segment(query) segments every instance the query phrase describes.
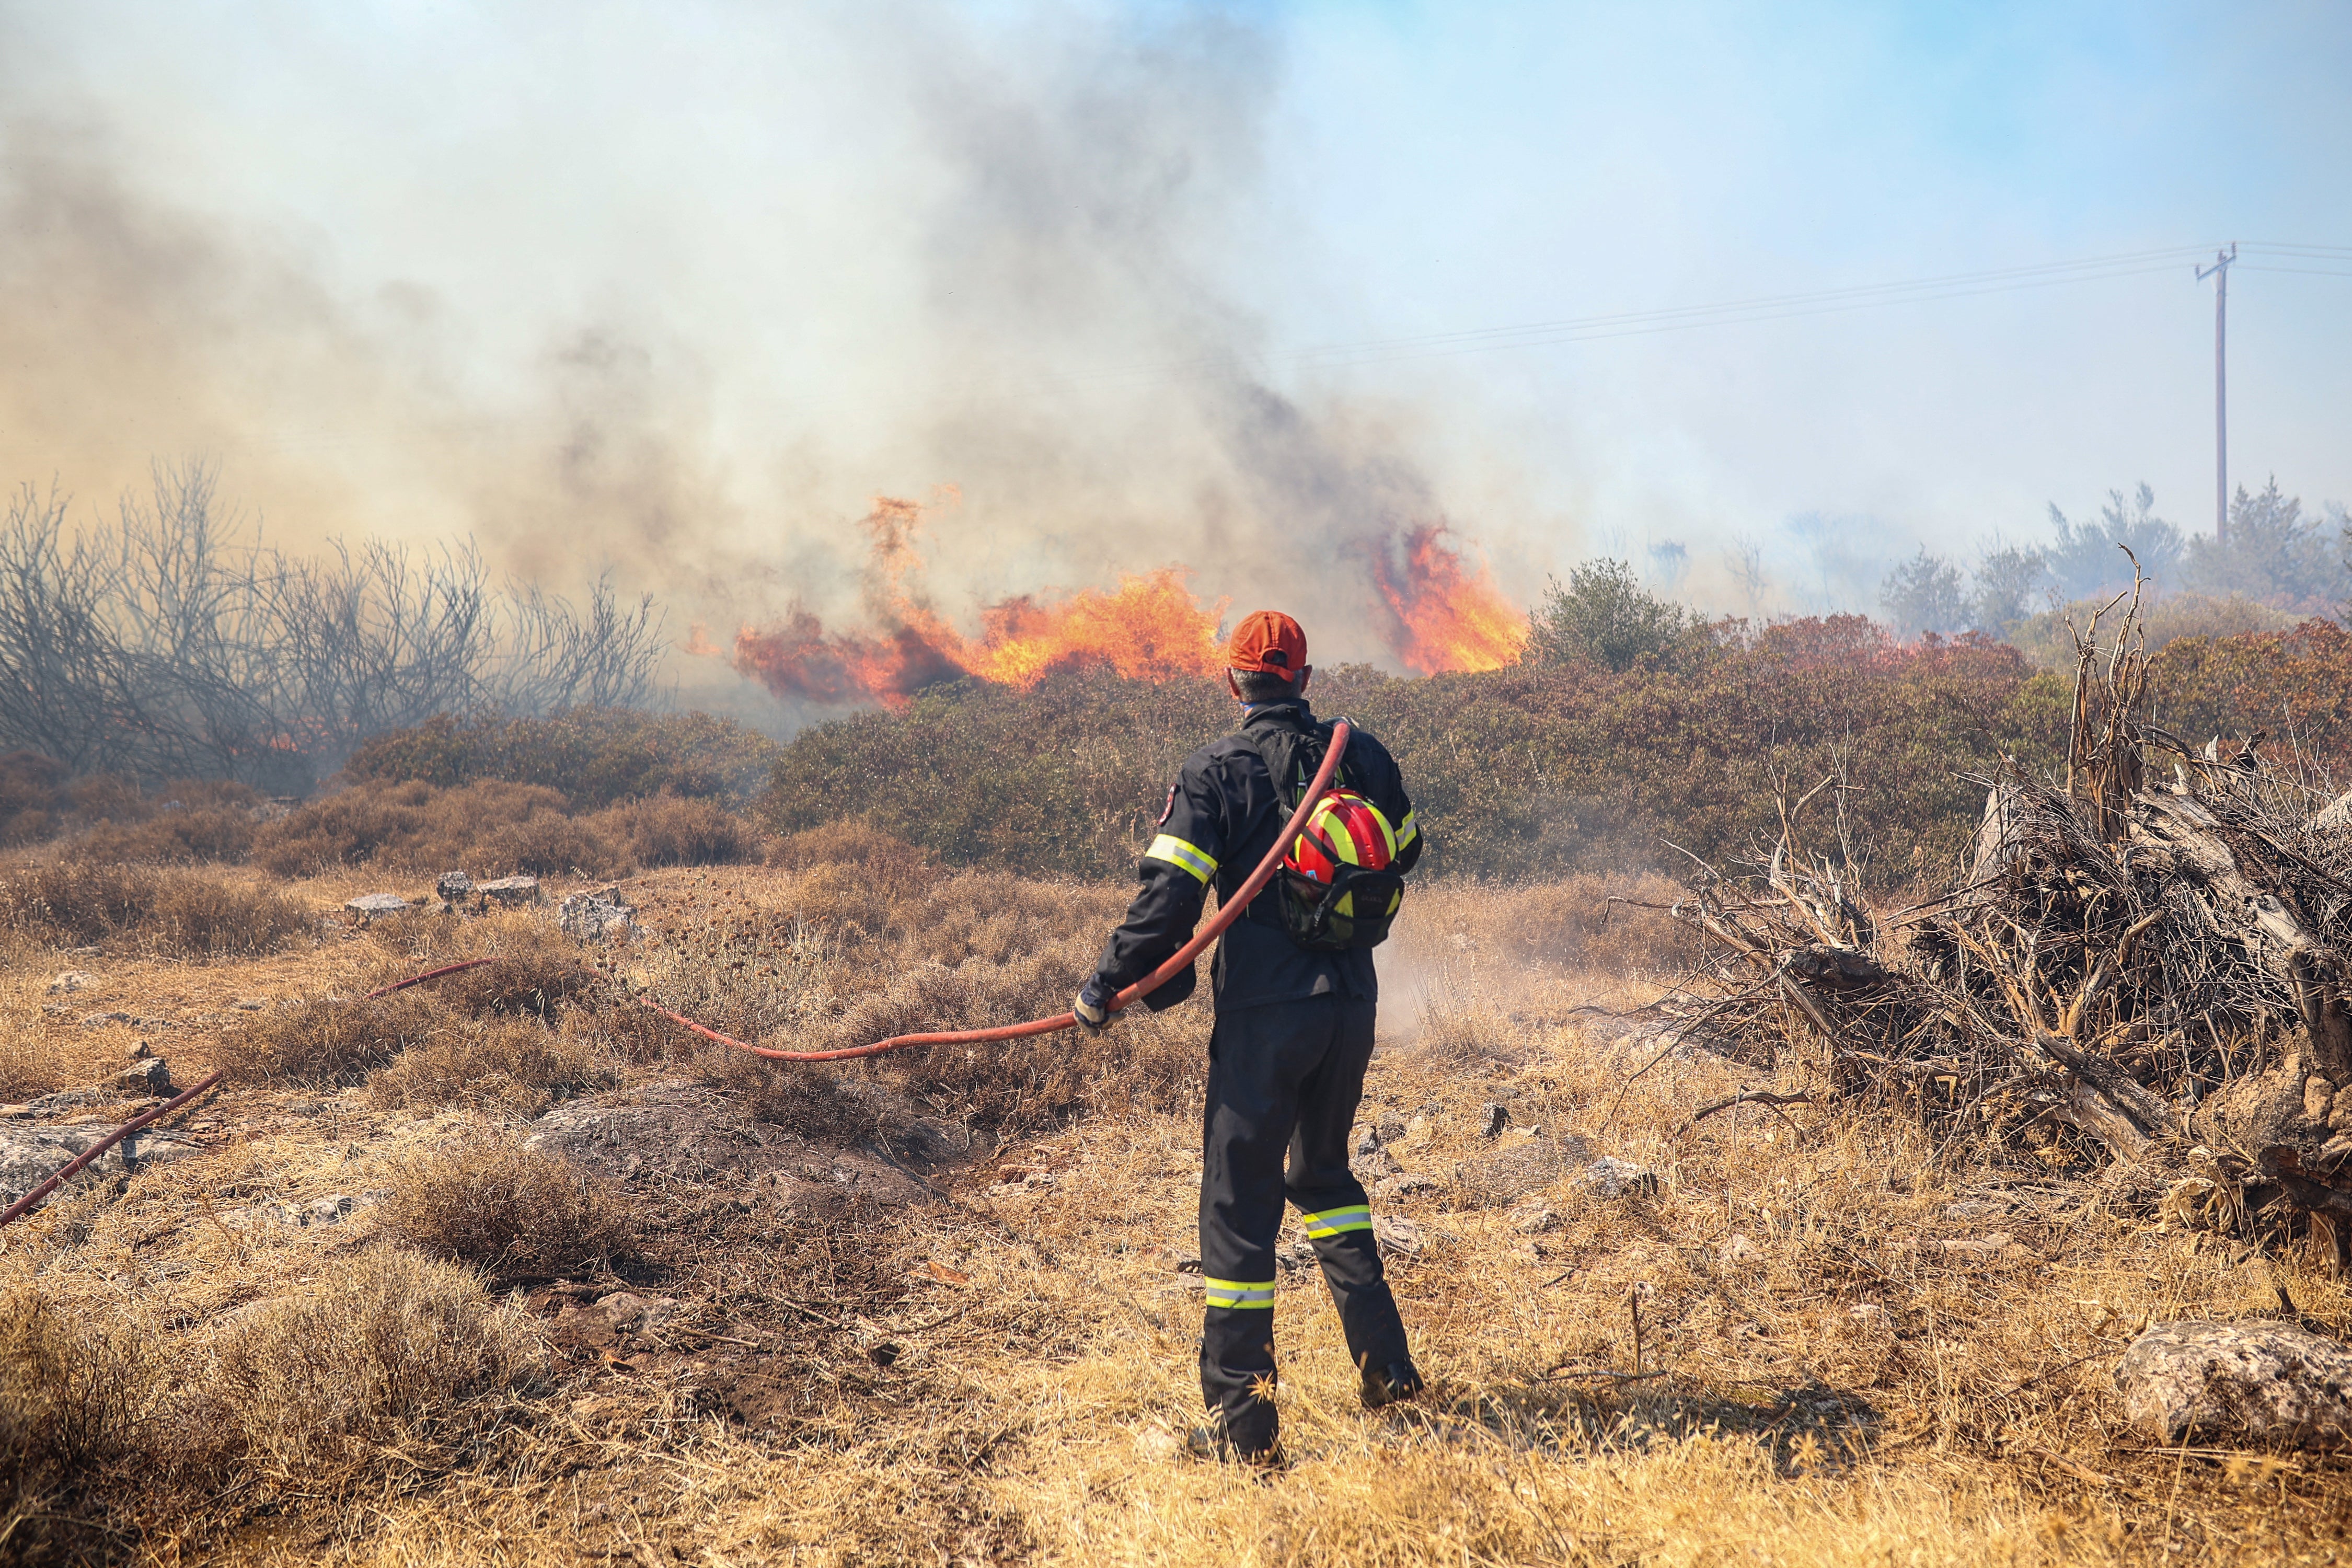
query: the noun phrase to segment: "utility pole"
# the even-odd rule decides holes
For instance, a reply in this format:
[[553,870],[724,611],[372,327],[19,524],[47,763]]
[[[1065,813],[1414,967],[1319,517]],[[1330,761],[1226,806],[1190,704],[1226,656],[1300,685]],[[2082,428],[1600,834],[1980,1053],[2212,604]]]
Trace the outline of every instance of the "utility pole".
[[2226,251],[2217,251],[2217,261],[2210,268],[2200,268],[2196,274],[2198,280],[2212,276],[2216,281],[2216,326],[2215,347],[2216,378],[2216,547],[2226,548],[2228,540],[2227,435],[2226,399],[2226,301],[2227,268],[2237,258],[2237,244],[2233,241]]

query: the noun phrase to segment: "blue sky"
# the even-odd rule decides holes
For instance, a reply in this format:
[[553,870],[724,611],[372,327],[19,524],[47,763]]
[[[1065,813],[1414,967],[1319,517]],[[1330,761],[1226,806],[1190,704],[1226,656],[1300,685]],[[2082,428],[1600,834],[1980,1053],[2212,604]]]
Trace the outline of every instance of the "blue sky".
[[[1448,516],[1523,600],[1585,554],[1685,544],[1692,595],[1735,609],[1725,552],[1761,546],[1777,577],[1764,609],[1869,601],[1881,563],[1923,542],[1959,556],[2145,479],[2185,527],[2210,526],[2211,298],[2184,252],[2137,275],[1784,320],[1475,353],[1360,344],[2245,240],[2231,294],[2232,472],[2320,500],[2352,500],[2352,277],[2259,270],[2254,241],[2352,247],[2352,9],[2310,5],[737,5],[92,4],[0,12],[0,282],[36,307],[0,327],[0,453],[9,479],[58,480],[94,504],[163,457],[204,452],[280,536],[474,534],[518,569],[562,576],[610,562],[712,620],[760,619],[793,601],[857,615],[857,519],[870,496],[959,489],[927,549],[943,605],[1185,562],[1206,590],[1350,603],[1337,560],[1402,520]],[[1826,518],[1843,565],[1832,574],[1809,552]]]

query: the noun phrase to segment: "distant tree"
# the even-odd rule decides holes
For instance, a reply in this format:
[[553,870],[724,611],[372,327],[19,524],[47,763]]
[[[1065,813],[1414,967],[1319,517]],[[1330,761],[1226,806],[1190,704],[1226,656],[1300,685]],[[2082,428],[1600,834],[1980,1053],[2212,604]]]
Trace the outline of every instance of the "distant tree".
[[1971,608],[1975,626],[1998,636],[2041,607],[2033,602],[2035,591],[2046,584],[2051,575],[2046,552],[1996,541],[1982,552],[1972,574],[1974,589]]
[[1882,583],[1881,605],[1900,635],[1912,637],[1927,631],[1952,632],[1966,629],[1971,623],[1971,609],[1958,569],[1949,562],[1933,555],[1923,545],[1914,558],[1898,565]]
[[2230,536],[2226,546],[2204,535],[2189,542],[2184,578],[2189,586],[2214,595],[2236,594],[2285,610],[2325,614],[2345,598],[2346,567],[2339,552],[2340,533],[2329,528],[2329,520],[2305,516],[2300,499],[2283,495],[2273,475],[2262,491],[2251,494],[2242,486],[2236,491],[2230,507]]
[[2082,598],[2130,584],[2133,563],[2117,546],[2127,547],[2147,577],[2171,585],[2185,546],[2179,529],[2153,512],[2153,489],[2143,481],[2128,503],[2121,490],[2112,490],[2097,521],[2075,524],[2053,503],[2048,511],[2055,537],[2046,554],[2047,564],[2060,592],[2068,598]]
[[1705,623],[1698,615],[1647,591],[1626,563],[1603,558],[1572,568],[1566,587],[1553,579],[1544,602],[1531,615],[1526,662],[1545,665],[1566,665],[1590,661],[1619,671],[1696,648],[1706,641]]
[[1751,536],[1739,536],[1724,552],[1727,568],[1746,601],[1750,616],[1761,616],[1764,590],[1769,583],[1761,542]]

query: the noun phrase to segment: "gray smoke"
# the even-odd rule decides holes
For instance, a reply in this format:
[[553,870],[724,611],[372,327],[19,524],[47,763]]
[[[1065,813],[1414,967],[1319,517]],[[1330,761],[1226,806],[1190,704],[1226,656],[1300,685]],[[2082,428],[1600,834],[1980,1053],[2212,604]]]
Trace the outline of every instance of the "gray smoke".
[[[1263,164],[1282,62],[1267,32],[1216,13],[1087,17],[1052,7],[982,21],[940,4],[794,13],[714,3],[678,11],[662,33],[707,40],[684,57],[621,22],[582,41],[566,8],[515,6],[452,37],[409,19],[375,64],[356,60],[331,16],[290,14],[268,40],[209,35],[175,17],[142,37],[113,6],[0,21],[0,288],[35,307],[0,313],[0,476],[59,482],[91,506],[137,484],[155,458],[216,462],[225,495],[263,514],[272,542],[299,550],[341,536],[478,540],[495,567],[571,592],[602,571],[664,598],[674,631],[771,622],[796,606],[854,622],[871,499],[956,490],[919,544],[931,597],[952,616],[1000,597],[1185,563],[1200,593],[1280,605],[1314,619],[1328,658],[1385,658],[1395,638],[1370,584],[1398,533],[1447,511],[1429,459],[1447,437],[1428,412],[1275,385],[1242,282],[1270,244]],[[687,696],[707,700],[733,682],[713,663],[678,658]],[[288,76],[248,101],[228,89],[239,66]]]

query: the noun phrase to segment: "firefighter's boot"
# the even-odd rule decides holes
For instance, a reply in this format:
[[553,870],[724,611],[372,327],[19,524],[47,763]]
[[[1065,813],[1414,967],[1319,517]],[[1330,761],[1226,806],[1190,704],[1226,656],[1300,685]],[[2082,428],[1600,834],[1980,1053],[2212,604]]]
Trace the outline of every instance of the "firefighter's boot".
[[1410,1358],[1388,1363],[1377,1367],[1368,1363],[1362,1371],[1360,1390],[1362,1403],[1367,1409],[1378,1409],[1393,1403],[1413,1399],[1424,1391],[1425,1383]]

